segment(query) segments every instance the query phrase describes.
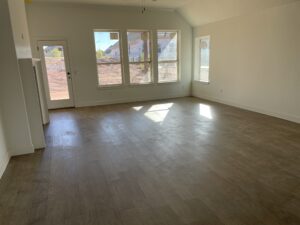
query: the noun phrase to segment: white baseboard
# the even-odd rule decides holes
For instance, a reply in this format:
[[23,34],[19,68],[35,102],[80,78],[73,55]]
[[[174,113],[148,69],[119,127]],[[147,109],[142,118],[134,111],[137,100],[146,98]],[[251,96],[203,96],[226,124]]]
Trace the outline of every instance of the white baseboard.
[[34,153],[35,149],[34,151],[34,146],[32,145],[30,146],[25,146],[21,148],[10,148],[10,150],[11,156],[15,156],[22,155],[30,154]]
[[211,96],[203,95],[200,96],[193,93],[193,96],[199,98],[208,100],[224,104],[247,110],[263,114],[286,120],[297,123],[300,123],[300,117],[299,117],[292,115],[282,114],[284,113],[273,112],[256,107],[251,106],[247,105],[240,104],[233,101],[227,100],[222,99]]
[[0,165],[0,180],[9,162],[10,158],[10,156],[8,152],[6,152],[3,154],[3,158],[1,158]]
[[129,98],[125,98],[110,100],[93,101],[77,102],[75,107],[83,107],[96,106],[107,105],[125,103],[140,102],[144,101],[161,100],[168,99],[186,97],[191,95],[174,95],[172,96],[153,97],[143,97]]

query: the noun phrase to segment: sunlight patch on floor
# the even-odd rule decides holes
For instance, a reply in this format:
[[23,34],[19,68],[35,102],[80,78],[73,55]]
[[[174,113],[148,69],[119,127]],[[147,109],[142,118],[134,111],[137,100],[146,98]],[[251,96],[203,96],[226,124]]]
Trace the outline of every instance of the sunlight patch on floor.
[[140,111],[143,107],[144,106],[137,106],[132,108],[136,111]]
[[159,104],[153,105],[151,107],[144,115],[148,118],[154,122],[159,123],[159,122],[163,122],[167,116],[171,107],[173,106],[173,103],[167,103],[163,104]]
[[199,111],[200,115],[204,117],[209,119],[213,119],[212,113],[211,111],[211,107],[209,105],[201,104],[199,106]]

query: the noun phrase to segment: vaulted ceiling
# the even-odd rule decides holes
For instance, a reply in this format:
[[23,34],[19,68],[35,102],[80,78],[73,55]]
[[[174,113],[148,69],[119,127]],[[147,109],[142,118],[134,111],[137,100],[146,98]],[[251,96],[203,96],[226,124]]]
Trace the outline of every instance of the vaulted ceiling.
[[192,0],[187,4],[182,7],[178,10],[189,22],[193,26],[198,26],[226,19],[233,17],[251,13],[255,11],[273,7],[294,2],[300,0]]
[[233,17],[251,13],[252,12],[282,5],[282,4],[286,4],[300,0],[32,0],[34,4],[34,2],[53,2],[76,3],[102,4],[109,5],[136,6],[141,6],[142,2],[148,7],[163,8],[173,9],[178,11],[192,26],[198,26],[222,20]]

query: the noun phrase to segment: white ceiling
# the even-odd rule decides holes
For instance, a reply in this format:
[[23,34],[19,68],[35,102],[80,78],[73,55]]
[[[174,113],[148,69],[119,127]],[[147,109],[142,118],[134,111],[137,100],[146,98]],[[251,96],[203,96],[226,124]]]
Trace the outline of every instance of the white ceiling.
[[248,14],[252,12],[281,5],[286,4],[300,0],[193,0],[178,10],[187,20],[193,26],[198,26],[218,21],[241,15]]
[[141,6],[141,2],[144,1],[147,7],[175,9],[193,26],[198,26],[218,21],[237,16],[250,13],[255,11],[273,7],[297,1],[300,1],[300,0],[153,0],[87,0],[32,0],[34,5],[34,2],[53,2],[76,3],[101,4],[106,5],[138,6]]
[[145,2],[146,6],[151,7],[161,8],[176,9],[186,4],[186,3],[192,1],[190,0],[155,0],[157,1],[149,0],[33,0],[33,2],[55,2],[76,3],[82,3],[95,4],[112,5],[133,6],[141,6],[141,2]]

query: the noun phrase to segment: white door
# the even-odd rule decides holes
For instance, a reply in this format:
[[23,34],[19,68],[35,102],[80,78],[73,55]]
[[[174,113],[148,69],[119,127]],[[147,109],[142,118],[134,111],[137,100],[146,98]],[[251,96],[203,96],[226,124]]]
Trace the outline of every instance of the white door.
[[68,57],[68,52],[67,45],[66,41],[38,41],[38,50],[39,50],[42,62],[43,71],[47,100],[49,110],[50,109],[74,107],[74,103],[72,83],[72,77]]

